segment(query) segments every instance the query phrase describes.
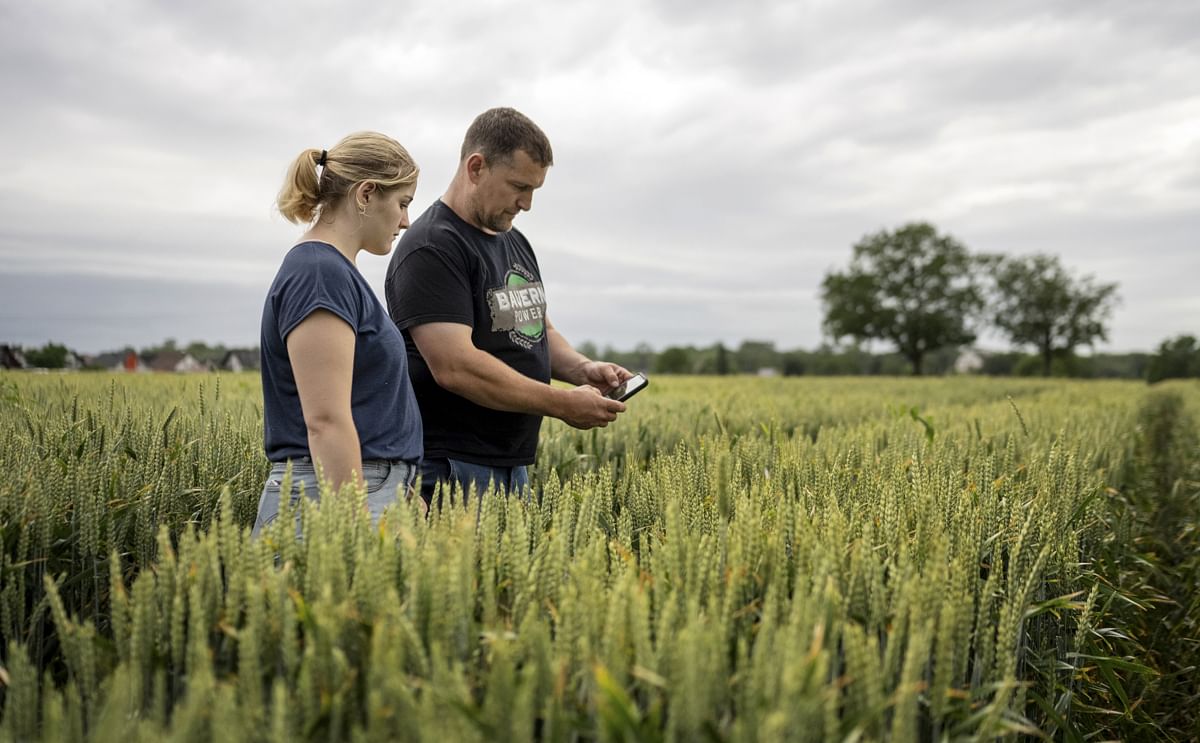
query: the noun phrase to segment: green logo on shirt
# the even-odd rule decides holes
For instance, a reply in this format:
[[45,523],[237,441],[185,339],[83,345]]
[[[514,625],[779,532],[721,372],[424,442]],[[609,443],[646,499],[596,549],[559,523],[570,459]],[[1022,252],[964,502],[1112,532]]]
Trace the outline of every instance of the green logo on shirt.
[[517,344],[527,348],[542,338],[545,332],[545,314],[546,302],[542,282],[532,280],[517,270],[510,270],[505,277],[505,286],[488,290],[487,299],[491,314],[493,332],[508,332],[511,339]]

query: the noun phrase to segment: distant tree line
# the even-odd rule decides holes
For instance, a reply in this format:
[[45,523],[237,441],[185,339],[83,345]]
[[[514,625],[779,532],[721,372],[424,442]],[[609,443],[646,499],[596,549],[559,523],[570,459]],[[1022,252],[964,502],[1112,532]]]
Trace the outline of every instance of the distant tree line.
[[[772,341],[746,340],[733,347],[719,342],[709,346],[668,346],[659,351],[644,342],[625,352],[611,347],[599,348],[592,342],[581,343],[579,350],[590,357],[613,361],[631,369],[653,374],[827,376],[854,375],[910,375],[912,362],[900,352],[873,353],[855,345],[837,346],[825,343],[812,350],[778,350]],[[1155,353],[1095,354],[1088,356],[1058,356],[1052,360],[1051,375],[1060,377],[1146,379],[1151,382],[1172,378],[1200,377],[1200,344],[1194,336],[1184,335],[1162,341]],[[1017,351],[1001,352],[972,352],[979,358],[964,371],[993,376],[1036,376],[1043,373],[1041,355]],[[112,352],[116,354],[135,353],[149,359],[165,351],[184,351],[200,361],[216,367],[229,351],[243,351],[257,356],[257,349],[238,349],[195,342],[181,348],[170,338],[163,343],[138,350],[131,347]],[[60,370],[73,352],[61,343],[48,343],[41,347],[22,350],[28,366]],[[952,374],[965,355],[956,348],[944,347],[928,353],[923,361],[925,373],[933,375]]]
[[[827,343],[814,349],[777,350],[772,342],[748,340],[732,348],[719,343],[708,346],[668,346],[657,352],[646,343],[627,351],[586,343],[580,346],[580,352],[652,374],[689,374],[700,375],[745,374],[795,376],[887,375],[895,376],[912,374],[911,361],[898,351],[873,353],[858,346],[834,346]],[[1191,351],[1178,351],[1177,347],[1186,348],[1190,335],[1163,342],[1157,354],[1139,353],[1077,355],[1056,357],[1051,364],[1051,377],[1147,379],[1153,381],[1169,377],[1200,376],[1200,352],[1192,338]],[[962,372],[996,376],[1042,376],[1043,361],[1039,354],[1019,351],[995,352],[981,351],[965,353],[956,348],[943,348],[926,354],[923,373],[930,375],[953,374],[964,359],[974,357]],[[1184,364],[1180,359],[1193,359]],[[1164,355],[1166,347],[1173,349]]]
[[1147,378],[1150,383],[1173,378],[1200,378],[1200,347],[1195,336],[1182,335],[1177,337],[1163,341],[1149,363]]
[[[659,351],[644,342],[627,351],[584,343],[578,349],[587,356],[613,361],[629,368],[654,374],[828,376],[853,375],[910,375],[912,362],[900,352],[873,353],[855,345],[836,346],[826,343],[812,350],[778,350],[772,341],[746,340],[732,347],[719,342],[709,346],[668,346]],[[1155,353],[1097,354],[1086,356],[1056,356],[1051,363],[1051,375],[1060,377],[1146,379],[1151,382],[1169,378],[1200,377],[1200,345],[1194,336],[1184,335],[1162,341]],[[963,371],[993,376],[1037,376],[1043,373],[1043,360],[1037,353],[978,351],[976,360]],[[138,350],[128,347],[111,354],[135,353],[149,359],[165,351],[182,351],[215,368],[229,351],[240,351],[257,356],[257,349],[238,349],[195,342],[181,347],[172,339]],[[48,343],[41,347],[24,349],[23,356],[30,367],[62,369],[73,352],[61,343]],[[943,347],[925,355],[924,372],[933,375],[953,374],[965,356],[957,348]],[[86,361],[97,357],[79,357]]]

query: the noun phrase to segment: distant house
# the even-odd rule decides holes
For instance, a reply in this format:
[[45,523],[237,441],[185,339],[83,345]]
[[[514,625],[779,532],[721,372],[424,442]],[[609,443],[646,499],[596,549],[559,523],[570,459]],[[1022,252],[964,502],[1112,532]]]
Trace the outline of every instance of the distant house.
[[15,346],[4,345],[0,345],[0,368],[9,369],[25,369],[29,366],[19,348]]
[[102,369],[114,371],[119,371],[122,367],[123,354],[119,352],[109,352],[92,356],[89,361],[89,366],[96,369]]
[[77,370],[85,368],[87,364],[84,358],[76,352],[68,350],[64,358],[64,362],[62,368],[66,370]]
[[126,352],[121,360],[120,365],[115,370],[130,372],[143,372],[150,371],[149,365],[135,352],[131,350]]
[[984,361],[981,355],[977,352],[970,349],[966,349],[957,357],[954,363],[954,371],[958,374],[968,374],[980,372],[984,365]]
[[189,353],[169,350],[160,352],[146,362],[146,366],[152,371],[161,372],[198,372],[207,370],[207,366],[197,360]]
[[260,368],[260,358],[257,352],[242,350],[231,350],[225,354],[219,365],[219,369],[235,372],[239,372],[249,370],[256,370]]

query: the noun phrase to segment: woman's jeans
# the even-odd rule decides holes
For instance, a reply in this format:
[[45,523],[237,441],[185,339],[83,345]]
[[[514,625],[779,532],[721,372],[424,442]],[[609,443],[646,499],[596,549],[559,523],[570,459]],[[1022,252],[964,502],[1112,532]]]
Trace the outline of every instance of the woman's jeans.
[[[482,493],[492,484],[497,491],[512,493],[524,498],[528,497],[528,475],[526,466],[489,466],[445,458],[424,458],[421,463],[421,497],[432,506],[437,485],[448,483],[465,503],[469,492]],[[448,497],[449,492],[443,487],[443,498]]]
[[[406,498],[416,478],[417,470],[415,463],[402,460],[364,460],[362,465],[367,494],[367,505],[373,522],[377,523],[385,508]],[[274,462],[260,498],[256,520],[251,537],[257,537],[262,530],[278,518],[283,496],[282,483],[287,467],[287,462]],[[305,498],[315,501],[319,499],[319,488],[314,464],[309,456],[291,460],[292,469],[291,488],[288,498],[292,508],[298,504],[302,484]],[[296,537],[301,538],[301,524],[297,515]]]

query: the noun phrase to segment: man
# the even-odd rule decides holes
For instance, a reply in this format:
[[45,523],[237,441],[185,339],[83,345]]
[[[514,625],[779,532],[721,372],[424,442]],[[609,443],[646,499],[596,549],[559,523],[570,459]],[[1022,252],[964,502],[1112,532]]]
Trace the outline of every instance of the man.
[[[519,492],[528,484],[526,466],[534,461],[542,416],[553,416],[581,429],[607,426],[626,406],[601,394],[633,375],[618,365],[590,360],[575,350],[550,322],[537,259],[527,239],[512,226],[514,216],[531,208],[533,192],[542,186],[553,158],[550,143],[540,128],[524,115],[507,107],[484,111],[469,127],[461,150],[459,166],[446,193],[411,225],[391,258],[384,286],[389,312],[408,342],[410,376],[424,422],[425,456],[422,466],[422,497],[430,503],[437,483],[453,482],[465,495],[472,486],[480,492],[491,482],[501,489]],[[570,389],[549,386],[552,377],[578,386]]]

